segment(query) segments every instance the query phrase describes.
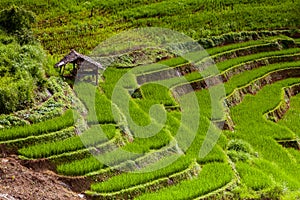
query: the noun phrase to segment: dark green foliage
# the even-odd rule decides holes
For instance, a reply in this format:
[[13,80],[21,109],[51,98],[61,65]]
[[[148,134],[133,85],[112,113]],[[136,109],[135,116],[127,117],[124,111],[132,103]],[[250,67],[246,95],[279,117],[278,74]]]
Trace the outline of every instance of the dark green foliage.
[[[272,31],[266,31],[262,33],[238,33],[234,34],[230,32],[269,30],[283,28],[290,29],[298,27],[299,23],[299,18],[298,14],[299,6],[299,2],[294,0],[266,1],[262,2],[257,0],[245,1],[210,1],[187,0],[183,1],[171,0],[152,0],[148,1],[142,0],[123,0],[113,1],[107,0],[99,1],[95,0],[85,1],[74,1],[68,0],[64,1],[28,0],[26,2],[17,0],[2,0],[0,4],[0,9],[8,8],[12,3],[37,13],[38,17],[38,22],[34,27],[34,33],[43,44],[51,53],[58,54],[63,54],[75,47],[81,52],[87,52],[115,33],[126,29],[141,27],[162,27],[167,28],[181,32],[199,41],[206,48],[230,43],[250,40],[258,37],[275,35]],[[225,38],[211,36],[221,35],[226,34]],[[200,39],[210,37],[209,40]]]
[[252,148],[249,143],[246,142],[242,140],[231,140],[228,145],[227,149],[228,151],[228,155],[232,161],[236,162],[239,161],[245,161],[249,160],[254,152]]
[[18,31],[21,31],[25,29],[30,29],[32,23],[35,22],[35,18],[33,13],[31,12],[15,6],[12,6],[11,8],[3,10],[0,13],[0,27],[6,31],[8,33],[14,33]]
[[12,35],[16,35],[17,38],[20,44],[27,44],[34,41],[33,35],[31,29],[31,24],[35,22],[35,18],[34,14],[30,11],[25,10],[25,9],[14,6],[11,7],[0,12],[0,28],[4,30],[7,33]]
[[34,101],[34,91],[42,87],[45,81],[44,78],[44,72],[42,68],[45,61],[45,56],[43,51],[40,45],[21,45],[17,43],[13,37],[2,34],[0,37],[0,41],[3,41],[0,44],[0,108],[0,114],[6,113],[10,113],[19,110],[24,109],[31,105]]
[[24,81],[26,80],[19,80],[15,81],[9,77],[5,77],[1,79],[0,84],[0,113],[9,113],[17,110],[24,109],[29,105],[32,103],[33,91],[33,87],[32,80]]
[[228,147],[227,149],[230,150],[238,151],[240,152],[251,153],[253,152],[252,148],[249,143],[246,142],[242,140],[233,140],[229,142]]

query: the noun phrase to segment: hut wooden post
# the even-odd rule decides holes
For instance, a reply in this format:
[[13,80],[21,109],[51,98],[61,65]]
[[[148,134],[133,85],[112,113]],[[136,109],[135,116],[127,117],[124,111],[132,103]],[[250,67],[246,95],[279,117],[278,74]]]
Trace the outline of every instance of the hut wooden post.
[[98,86],[98,66],[96,69],[96,86]]
[[63,75],[65,67],[64,64],[61,68],[61,75]]

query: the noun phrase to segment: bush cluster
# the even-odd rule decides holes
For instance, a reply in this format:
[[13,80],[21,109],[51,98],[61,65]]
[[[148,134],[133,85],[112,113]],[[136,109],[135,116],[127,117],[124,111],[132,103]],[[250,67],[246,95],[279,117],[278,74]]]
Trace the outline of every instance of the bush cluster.
[[0,114],[9,113],[26,108],[34,103],[35,92],[42,87],[45,81],[44,78],[43,65],[45,62],[45,56],[42,47],[31,39],[30,33],[30,24],[35,21],[32,13],[14,6],[0,12]]

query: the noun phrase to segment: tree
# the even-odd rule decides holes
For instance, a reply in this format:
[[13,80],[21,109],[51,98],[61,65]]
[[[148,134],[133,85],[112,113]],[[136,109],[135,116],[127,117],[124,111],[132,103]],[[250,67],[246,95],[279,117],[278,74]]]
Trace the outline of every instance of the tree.
[[15,35],[21,45],[23,44],[27,44],[35,40],[31,31],[31,24],[35,22],[35,16],[33,12],[25,10],[25,9],[14,6],[10,7],[12,8],[5,9],[0,12],[0,28],[4,30],[7,33],[11,35]]
[[8,34],[14,33],[17,31],[21,31],[25,29],[31,29],[31,24],[35,22],[35,17],[33,13],[24,9],[14,6],[10,7],[12,8],[5,9],[0,12],[0,27],[5,30]]

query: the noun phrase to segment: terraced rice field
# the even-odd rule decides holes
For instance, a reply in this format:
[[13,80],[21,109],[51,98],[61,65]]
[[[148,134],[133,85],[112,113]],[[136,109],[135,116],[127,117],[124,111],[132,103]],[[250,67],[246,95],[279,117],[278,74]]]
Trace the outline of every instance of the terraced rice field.
[[[300,40],[283,36],[276,36],[258,40],[218,47],[207,50],[219,70],[214,74],[207,74],[209,58],[201,56],[201,52],[194,52],[187,58],[173,58],[146,66],[142,73],[131,68],[120,68],[110,67],[103,73],[104,79],[97,87],[87,84],[78,86],[77,96],[81,101],[86,109],[95,115],[89,114],[81,118],[81,113],[73,120],[70,109],[61,116],[29,126],[6,129],[0,132],[0,143],[5,144],[7,149],[17,149],[18,154],[29,163],[47,162],[49,167],[70,184],[77,191],[84,191],[89,199],[176,199],[227,198],[274,198],[278,195],[284,195],[285,187],[292,193],[300,190],[299,100],[300,84]],[[183,103],[195,95],[201,114],[193,107]],[[200,154],[202,146],[206,144],[212,142],[212,150],[204,157]],[[113,91],[119,79],[126,79],[124,85],[114,95]],[[181,119],[186,117],[199,119],[198,124],[189,124]],[[80,119],[85,121],[80,136],[73,133],[79,126]],[[111,105],[111,99],[115,96],[127,101]],[[225,93],[212,98],[210,92],[225,89]],[[95,91],[95,108],[90,100],[89,91]],[[149,107],[158,103],[154,115]],[[47,139],[59,134],[65,135],[54,140]],[[133,88],[140,85],[140,90],[130,93]],[[160,113],[165,113],[165,121],[161,121]],[[152,125],[141,132],[139,127]],[[72,180],[78,181],[80,186],[72,184]],[[138,168],[139,173],[127,172]],[[161,84],[167,85],[171,89],[166,89]],[[127,111],[124,103],[130,104]],[[80,87],[89,88],[80,91]]]

